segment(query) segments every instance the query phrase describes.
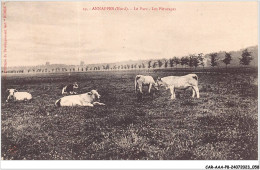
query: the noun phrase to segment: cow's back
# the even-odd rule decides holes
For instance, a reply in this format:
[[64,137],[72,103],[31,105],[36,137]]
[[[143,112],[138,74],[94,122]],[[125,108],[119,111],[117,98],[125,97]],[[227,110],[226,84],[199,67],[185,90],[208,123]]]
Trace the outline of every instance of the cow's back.
[[32,99],[32,95],[30,93],[26,92],[16,92],[14,95],[15,99],[18,100],[22,100],[27,99],[28,100]]
[[82,102],[81,101],[80,95],[69,95],[71,96],[66,96],[61,98],[60,101],[60,105],[63,106],[67,106],[78,105]]
[[155,82],[153,78],[154,77],[149,76],[145,76],[145,81],[150,84],[151,83],[153,83],[154,85]]
[[77,95],[73,95],[62,97],[60,102],[61,106],[72,106],[79,105],[81,106],[85,104],[92,103],[94,102],[94,97],[93,99],[91,95],[87,95],[89,94],[87,93],[83,94]]
[[196,74],[187,74],[189,75],[181,76],[170,76],[162,78],[163,82],[165,82],[168,86],[172,85],[176,87],[189,86],[197,86],[198,82],[198,78]]

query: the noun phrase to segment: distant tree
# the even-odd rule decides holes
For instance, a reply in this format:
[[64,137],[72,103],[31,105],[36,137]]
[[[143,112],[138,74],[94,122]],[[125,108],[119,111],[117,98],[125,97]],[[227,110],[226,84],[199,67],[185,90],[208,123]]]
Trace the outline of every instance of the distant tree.
[[105,69],[109,70],[110,69],[110,65],[108,63],[105,68]]
[[167,68],[168,66],[168,62],[170,61],[166,60],[164,62],[164,67]]
[[193,58],[193,62],[192,60],[193,63],[193,67],[194,65],[195,69],[198,67],[200,62],[198,56],[194,55]]
[[173,67],[174,65],[174,60],[172,59],[169,60],[170,67]]
[[117,68],[116,64],[115,66],[114,64],[113,69],[116,70]]
[[218,59],[217,56],[218,58],[217,53],[213,53],[209,54],[209,55],[211,59],[211,66],[213,67],[217,66],[218,62],[217,64]]
[[161,67],[163,64],[164,63],[160,60],[157,61],[159,68],[161,68]]
[[180,64],[180,62],[181,62],[179,58],[175,57],[174,56],[173,60],[176,65],[177,68],[178,64]]
[[191,69],[194,65],[194,58],[197,57],[193,54],[190,54],[189,57],[188,65]]
[[145,64],[143,62],[142,64],[142,68],[145,68]]
[[152,63],[151,59],[149,62],[148,60],[148,68],[151,68],[153,66],[151,65]]
[[199,62],[199,66],[200,64],[203,68],[204,69],[205,64],[204,59],[205,61],[205,58],[203,54],[204,53],[199,53],[197,57],[198,57]]
[[246,49],[242,51],[242,58],[238,58],[240,59],[240,63],[241,65],[245,65],[245,66],[250,64],[251,60],[253,59],[251,55],[251,52],[250,52]]
[[224,61],[222,62],[226,64],[226,68],[227,70],[227,65],[230,64],[231,60],[232,60],[231,53],[229,53],[225,52],[225,58],[221,61]]
[[157,64],[157,62],[155,61],[152,66],[154,68],[156,68]]
[[186,65],[189,65],[189,59],[186,55],[186,57],[182,57],[181,59],[181,63],[182,67],[185,66],[186,68]]
[[130,65],[128,63],[127,65],[127,69],[130,69]]

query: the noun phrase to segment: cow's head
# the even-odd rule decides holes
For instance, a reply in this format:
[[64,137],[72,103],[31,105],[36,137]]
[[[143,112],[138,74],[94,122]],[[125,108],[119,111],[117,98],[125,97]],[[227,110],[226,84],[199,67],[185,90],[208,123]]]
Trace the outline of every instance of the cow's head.
[[164,86],[164,84],[161,78],[159,76],[156,80],[156,81],[155,85],[156,83],[158,88],[162,86]]
[[78,86],[77,82],[74,82],[73,84],[73,88],[76,88],[74,89],[78,88]]
[[10,96],[13,96],[15,92],[19,92],[15,89],[7,89],[7,93],[8,92]]
[[157,83],[154,83],[153,85],[156,90],[158,91],[159,89],[159,87]]
[[88,94],[95,96],[95,98],[100,99],[101,95],[96,91],[98,90],[91,90]]

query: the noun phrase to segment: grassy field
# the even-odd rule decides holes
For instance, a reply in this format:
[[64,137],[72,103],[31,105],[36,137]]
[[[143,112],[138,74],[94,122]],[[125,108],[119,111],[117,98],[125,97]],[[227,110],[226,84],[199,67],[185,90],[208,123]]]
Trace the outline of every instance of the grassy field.
[[[2,107],[1,118],[2,160],[76,160],[111,159],[116,160],[120,159],[129,160],[143,159],[156,160],[254,160],[258,158],[258,120],[257,109],[258,105],[257,86],[257,71],[252,70],[245,73],[238,70],[227,72],[196,72],[199,78],[200,99],[191,99],[191,90],[181,91],[176,92],[177,100],[170,100],[170,93],[163,88],[151,95],[145,94],[142,101],[138,102],[134,89],[134,77],[138,74],[156,76],[184,75],[189,72],[163,71],[158,70],[151,72],[103,72],[64,74],[60,74],[2,78]],[[61,90],[63,86],[74,81],[78,82],[79,86],[78,93],[84,93],[96,88],[102,96],[101,101],[107,106],[85,107],[54,107],[55,101],[61,97]],[[6,103],[6,88],[15,88],[21,91],[29,91],[33,96],[33,100],[28,102]]]

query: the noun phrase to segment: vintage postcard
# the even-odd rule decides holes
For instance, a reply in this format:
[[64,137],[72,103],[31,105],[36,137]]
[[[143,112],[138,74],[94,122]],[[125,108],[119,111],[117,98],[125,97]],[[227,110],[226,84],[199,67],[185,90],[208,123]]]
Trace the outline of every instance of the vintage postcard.
[[[1,161],[10,160],[175,160],[258,160],[258,20],[258,1],[203,1],[123,2],[63,2],[3,1],[1,10]],[[211,163],[199,168],[212,169],[218,167],[233,169],[259,169],[258,164],[239,163],[235,166]],[[189,166],[183,163],[183,167]]]

